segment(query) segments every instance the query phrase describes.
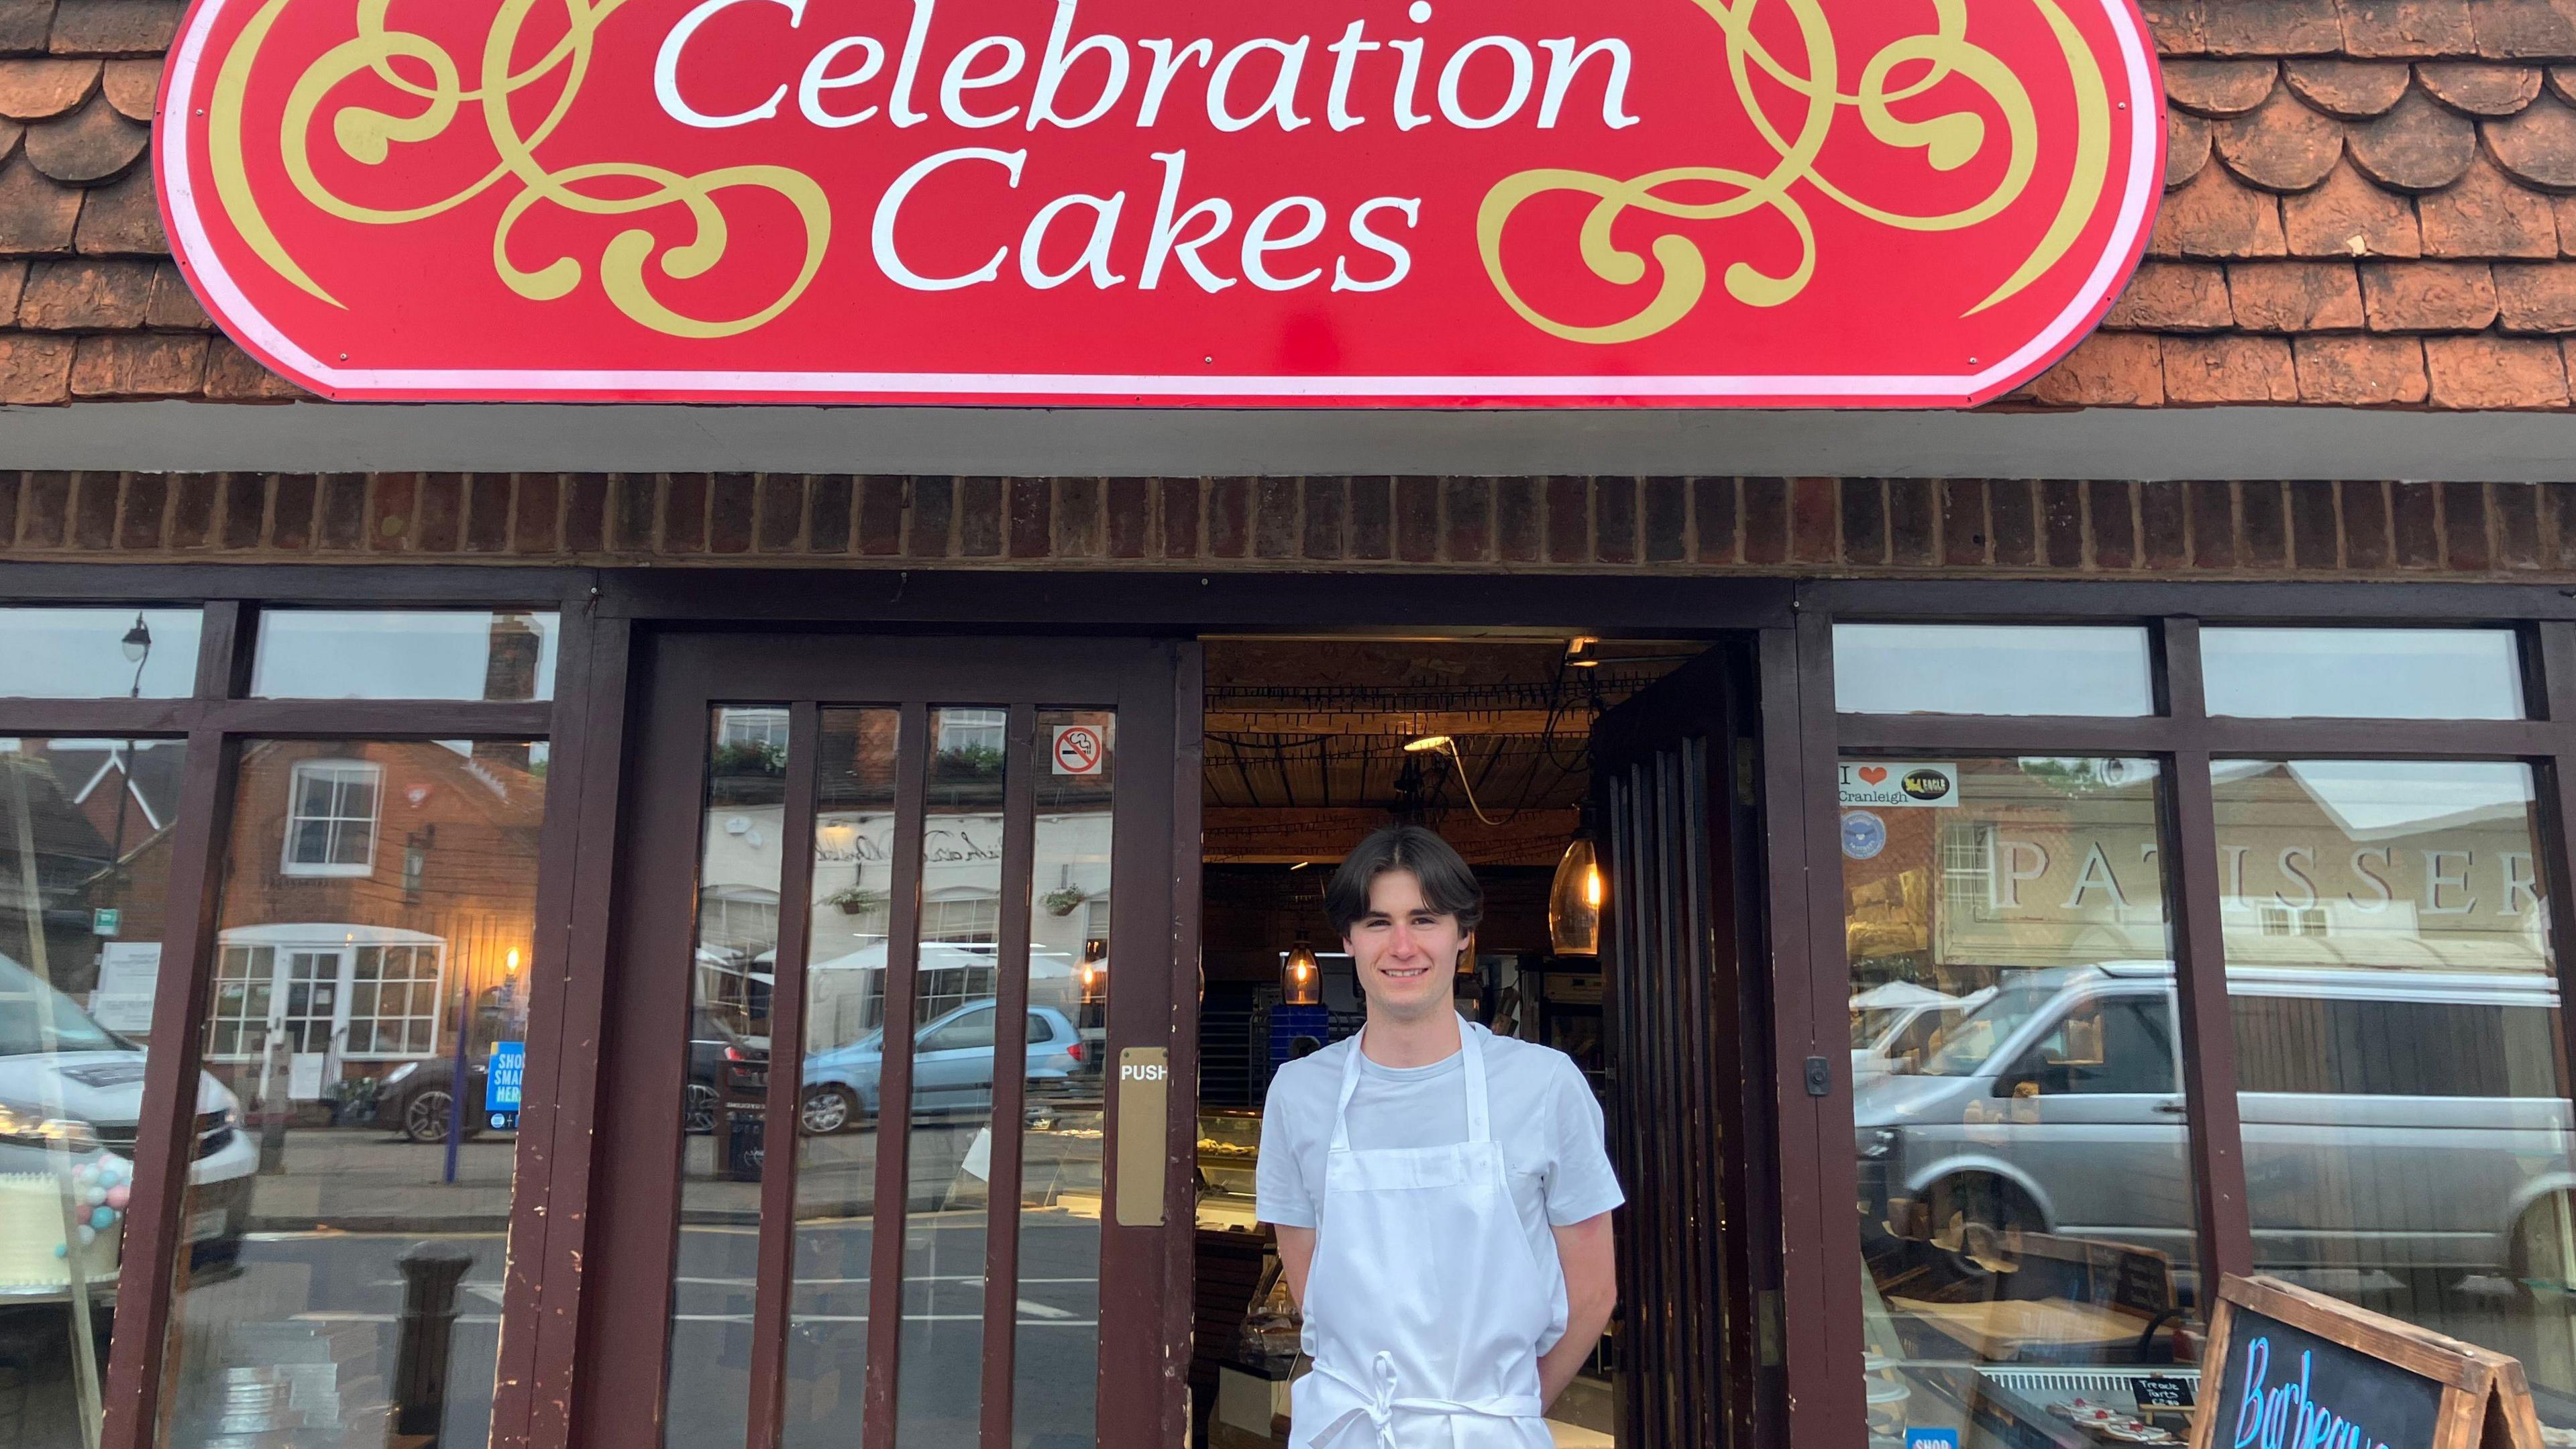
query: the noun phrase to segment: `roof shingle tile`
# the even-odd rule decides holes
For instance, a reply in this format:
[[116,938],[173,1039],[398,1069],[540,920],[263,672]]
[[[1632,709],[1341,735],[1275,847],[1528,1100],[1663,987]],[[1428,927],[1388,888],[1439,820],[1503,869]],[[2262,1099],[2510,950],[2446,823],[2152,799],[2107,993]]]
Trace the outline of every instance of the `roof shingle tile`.
[[227,338],[214,337],[205,365],[205,394],[211,399],[227,401],[255,401],[288,400],[308,396],[303,390],[267,369]]
[[2480,129],[2487,153],[2517,181],[2534,189],[2564,194],[2576,192],[2576,111],[2552,94],[2534,100],[2516,115],[2485,122]]
[[150,140],[149,128],[120,116],[104,96],[93,96],[80,110],[71,115],[29,127],[24,152],[37,169],[53,179],[75,185],[93,185],[122,175],[142,157]]
[[2195,179],[2165,198],[2147,247],[2151,255],[2220,258],[2283,256],[2287,251],[2282,229],[2280,204],[2274,196],[2236,182],[2222,167],[2205,167]]
[[213,322],[176,266],[170,263],[162,263],[156,270],[146,311],[145,325],[156,328],[204,331],[213,330]]
[[2483,156],[2476,158],[2456,186],[2417,199],[2424,256],[2448,258],[2544,258],[2558,255],[2558,239],[2551,199],[2520,187]]
[[47,48],[54,18],[55,0],[0,0],[0,54],[19,55],[44,53]]
[[2543,76],[2540,67],[2463,61],[2421,62],[2415,68],[2420,86],[2439,103],[2469,116],[2490,117],[2511,115],[2526,105],[2540,92]]
[[2164,384],[2167,397],[2176,403],[2260,403],[2297,401],[2298,390],[2289,341],[2283,338],[2222,334],[2207,336],[2174,336],[2163,339]]
[[2498,262],[2491,267],[2499,306],[2499,324],[2507,333],[2576,333],[2576,265],[2564,262]]
[[2251,184],[2275,192],[2301,192],[2318,185],[2343,157],[2344,125],[2298,101],[2287,87],[2278,87],[2252,112],[2212,124],[2213,147],[2231,171]]
[[2211,151],[2210,122],[2177,109],[2169,109],[2167,115],[2167,143],[2163,184],[2167,190],[2178,188],[2198,174],[2208,161]]
[[2282,333],[2359,329],[2365,316],[2353,266],[2347,262],[2282,261],[2232,263],[2226,270],[2234,320],[2238,327],[2251,332]]
[[2429,391],[2421,341],[2413,337],[2324,334],[2295,338],[2292,346],[2301,401],[2320,405],[2361,406],[2413,405],[2426,401]]
[[2470,17],[2470,0],[2341,0],[2338,6],[2347,53],[2367,57],[2408,57],[2474,53],[2477,39]]
[[76,243],[80,252],[96,255],[133,254],[168,254],[169,247],[163,226],[149,168],[136,168],[112,183],[73,195],[79,198],[80,212]]
[[2431,402],[2438,407],[2483,410],[2517,410],[2563,407],[2569,403],[2564,357],[2558,341],[2486,336],[2425,338],[2424,343]]
[[2104,317],[2105,328],[2157,331],[2223,331],[2234,324],[2226,273],[2217,263],[2147,260]]
[[148,124],[153,119],[164,66],[159,58],[108,61],[104,67],[102,89],[111,105],[128,119]]
[[2421,251],[2419,224],[2414,205],[2408,198],[2386,191],[2366,179],[2348,161],[2334,169],[2317,189],[2282,199],[2282,211],[2290,254],[2303,257],[2352,256],[2416,257]]
[[2483,330],[2497,320],[2498,304],[2493,275],[2487,263],[2364,262],[2359,269],[2364,310],[2370,330],[2388,332],[2438,332]]
[[68,0],[57,7],[50,37],[50,49],[57,54],[104,56],[109,55],[158,55],[166,49],[176,32],[183,8],[181,0]]
[[2334,0],[2209,0],[2202,8],[2199,31],[2203,47],[2209,54],[2223,56],[2283,56],[2335,54],[2343,48],[2342,23]]
[[101,67],[97,60],[70,58],[21,58],[0,60],[0,115],[22,121],[39,120],[65,114],[89,97],[99,78]]
[[2563,57],[2576,53],[2576,4],[2568,0],[2475,0],[2470,9],[2479,54],[2493,58]]
[[2384,116],[2351,126],[2347,131],[2348,152],[2362,172],[2385,188],[2412,193],[2435,192],[2456,182],[2475,155],[2478,140],[2473,122],[2442,107],[2418,91],[2412,90]]
[[2280,72],[2279,62],[2268,58],[2257,60],[2173,59],[2163,63],[2164,92],[2176,107],[2207,118],[2225,118],[2251,113],[2271,95]]
[[80,339],[71,371],[70,388],[74,396],[95,397],[180,396],[198,391],[203,381],[209,338],[200,334],[127,333],[84,336]]
[[2033,382],[2028,391],[2033,401],[2060,406],[2156,406],[2165,401],[2161,347],[2165,339],[2154,333],[2097,332],[2073,349],[2064,359]]
[[44,336],[26,333],[0,332],[0,404],[43,404],[64,402],[68,397],[68,380],[77,340],[67,336]]
[[0,253],[19,255],[67,252],[73,243],[74,229],[82,204],[82,193],[56,184],[36,170],[22,155],[13,155],[0,165]]
[[154,264],[144,260],[77,258],[35,262],[18,306],[18,325],[39,331],[65,331],[138,328],[144,324],[154,281]]
[[2291,60],[2282,68],[2290,89],[2308,104],[2329,115],[2348,120],[2364,119],[2386,113],[2404,94],[2412,80],[2412,68],[2400,62],[2315,57]]

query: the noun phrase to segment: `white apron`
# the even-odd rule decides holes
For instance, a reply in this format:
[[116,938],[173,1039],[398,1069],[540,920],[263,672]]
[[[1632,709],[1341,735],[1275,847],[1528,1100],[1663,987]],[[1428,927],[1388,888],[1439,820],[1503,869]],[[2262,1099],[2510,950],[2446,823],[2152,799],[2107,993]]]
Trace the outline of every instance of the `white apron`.
[[1336,1110],[1304,1308],[1303,1346],[1314,1368],[1292,1385],[1291,1449],[1547,1449],[1553,1441],[1542,1420],[1537,1355],[1565,1331],[1549,1278],[1537,1261],[1511,1199],[1502,1150],[1492,1139],[1485,1064],[1478,1032],[1461,1024],[1468,1134],[1462,1144],[1404,1149],[1354,1150],[1349,1143],[1348,1109],[1360,1077],[1361,1042],[1351,1044]]

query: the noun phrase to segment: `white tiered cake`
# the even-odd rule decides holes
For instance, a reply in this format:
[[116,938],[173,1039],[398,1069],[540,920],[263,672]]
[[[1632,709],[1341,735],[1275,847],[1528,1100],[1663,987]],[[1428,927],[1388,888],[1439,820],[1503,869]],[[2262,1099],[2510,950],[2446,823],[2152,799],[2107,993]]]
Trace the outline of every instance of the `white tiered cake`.
[[[32,1290],[66,1290],[73,1266],[72,1255],[61,1251],[66,1240],[60,1181],[50,1173],[0,1174],[0,1297]],[[85,1247],[74,1247],[83,1280],[92,1285],[112,1284],[120,1264],[121,1221]]]

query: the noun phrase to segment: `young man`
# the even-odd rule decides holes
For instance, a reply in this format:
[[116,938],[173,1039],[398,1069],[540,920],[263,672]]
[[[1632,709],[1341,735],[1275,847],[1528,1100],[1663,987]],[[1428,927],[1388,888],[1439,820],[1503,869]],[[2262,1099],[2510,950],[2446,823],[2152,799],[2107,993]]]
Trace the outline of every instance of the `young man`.
[[1342,863],[1326,888],[1326,908],[1355,964],[1368,1009],[1364,1033],[1282,1066],[1268,1093],[1258,1170],[1258,1215],[1276,1228],[1281,1259],[1304,1315],[1303,1346],[1314,1367],[1292,1387],[1292,1449],[1549,1449],[1544,1408],[1572,1379],[1602,1332],[1615,1299],[1610,1212],[1624,1201],[1604,1151],[1602,1116],[1580,1071],[1564,1054],[1462,1022],[1453,1005],[1453,979],[1471,948],[1483,898],[1471,870],[1453,848],[1421,826],[1395,826],[1371,834]]

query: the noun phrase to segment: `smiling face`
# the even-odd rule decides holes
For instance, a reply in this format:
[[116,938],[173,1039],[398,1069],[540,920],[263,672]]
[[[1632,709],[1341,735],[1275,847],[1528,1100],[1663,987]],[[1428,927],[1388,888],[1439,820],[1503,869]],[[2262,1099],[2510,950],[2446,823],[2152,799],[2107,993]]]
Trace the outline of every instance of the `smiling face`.
[[1426,901],[1420,879],[1410,870],[1387,869],[1371,880],[1367,911],[1354,920],[1344,940],[1372,1015],[1399,1020],[1416,1019],[1437,1010],[1452,1010],[1453,977],[1468,940],[1454,913],[1437,911]]

